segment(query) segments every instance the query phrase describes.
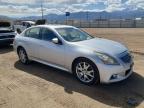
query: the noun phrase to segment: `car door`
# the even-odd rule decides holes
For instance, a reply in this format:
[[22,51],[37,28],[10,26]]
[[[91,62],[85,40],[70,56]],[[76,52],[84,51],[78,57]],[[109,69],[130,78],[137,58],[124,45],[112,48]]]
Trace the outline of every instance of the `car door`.
[[65,56],[65,48],[64,44],[54,44],[52,41],[53,38],[58,38],[56,34],[54,33],[55,32],[47,28],[41,28],[41,33],[42,39],[40,43],[39,53],[40,55],[40,59],[44,61],[58,66],[62,66],[62,68],[65,64],[64,58]]
[[38,27],[33,27],[35,28],[28,29],[25,33],[25,40],[24,38],[25,43],[24,41],[26,48],[27,52],[30,57],[38,58],[39,56],[38,46],[39,48],[39,42],[41,38],[40,33],[40,28]]

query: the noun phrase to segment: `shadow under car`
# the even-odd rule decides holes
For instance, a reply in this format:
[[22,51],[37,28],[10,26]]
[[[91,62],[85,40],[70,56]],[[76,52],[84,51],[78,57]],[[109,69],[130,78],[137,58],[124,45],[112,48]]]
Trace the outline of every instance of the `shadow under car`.
[[107,84],[102,84],[90,86],[85,85],[78,82],[73,75],[72,75],[68,73],[51,67],[35,62],[31,63],[33,64],[25,65],[21,64],[18,60],[15,64],[15,68],[22,71],[39,77],[48,81],[52,82],[61,86],[64,87],[66,93],[72,94],[73,92],[77,92],[84,95],[88,96],[88,97],[107,105],[109,105],[115,107],[128,107],[127,100],[130,98],[135,98],[137,102],[136,106],[140,105],[143,102],[144,98],[144,77],[135,72],[126,80],[117,83]]

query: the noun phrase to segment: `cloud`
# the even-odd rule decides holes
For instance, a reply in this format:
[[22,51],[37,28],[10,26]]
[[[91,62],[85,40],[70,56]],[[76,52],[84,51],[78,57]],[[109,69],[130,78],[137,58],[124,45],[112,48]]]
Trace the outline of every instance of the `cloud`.
[[111,12],[115,10],[116,11],[121,11],[125,9],[122,5],[121,7],[121,4],[113,4],[109,5],[106,9],[106,11]]
[[41,7],[41,2],[43,2],[44,9],[44,13],[47,14],[54,13],[59,14],[63,14],[67,11],[73,12],[86,11],[106,11],[110,12],[114,11],[118,11],[126,9],[132,10],[137,9],[139,8],[144,9],[144,0],[0,0],[0,11],[1,15],[5,15],[20,16],[40,15],[41,14],[41,10],[40,5]]
[[121,11],[125,9],[123,5],[121,0],[108,0],[107,4],[107,8],[105,10],[109,12],[116,11]]
[[125,4],[131,8],[131,9],[135,9],[139,8],[144,9],[144,0],[128,0]]

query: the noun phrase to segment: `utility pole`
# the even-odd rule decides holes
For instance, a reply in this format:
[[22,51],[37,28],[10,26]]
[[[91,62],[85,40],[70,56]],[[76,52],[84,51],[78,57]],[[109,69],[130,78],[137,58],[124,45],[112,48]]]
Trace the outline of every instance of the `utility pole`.
[[41,0],[41,9],[42,21],[43,19],[43,1]]
[[87,11],[86,15],[87,19],[86,17],[88,23],[89,19],[89,12]]
[[136,17],[134,13],[133,24],[133,28],[136,28]]
[[86,15],[86,19],[89,27],[90,27],[89,20],[89,12],[87,10]]

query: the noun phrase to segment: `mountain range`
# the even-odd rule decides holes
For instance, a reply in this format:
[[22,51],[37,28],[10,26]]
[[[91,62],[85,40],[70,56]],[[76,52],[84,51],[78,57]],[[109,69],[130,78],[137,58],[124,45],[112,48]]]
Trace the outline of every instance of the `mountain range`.
[[[143,17],[144,19],[144,10],[142,9],[138,9],[136,10],[126,10],[120,11],[108,12],[104,11],[100,12],[81,12],[71,13],[69,17],[68,18],[68,19],[81,20],[87,20],[102,19],[122,19],[120,18],[127,19],[137,18],[141,18]],[[66,18],[65,14],[58,15],[56,14],[47,14],[49,15],[44,15],[44,19],[47,19],[49,21],[62,21],[66,20]],[[13,18],[15,19],[30,20],[34,20],[41,19],[41,16],[33,15],[32,16],[19,18]],[[9,17],[1,16],[0,15],[0,19],[3,18],[7,18]]]

